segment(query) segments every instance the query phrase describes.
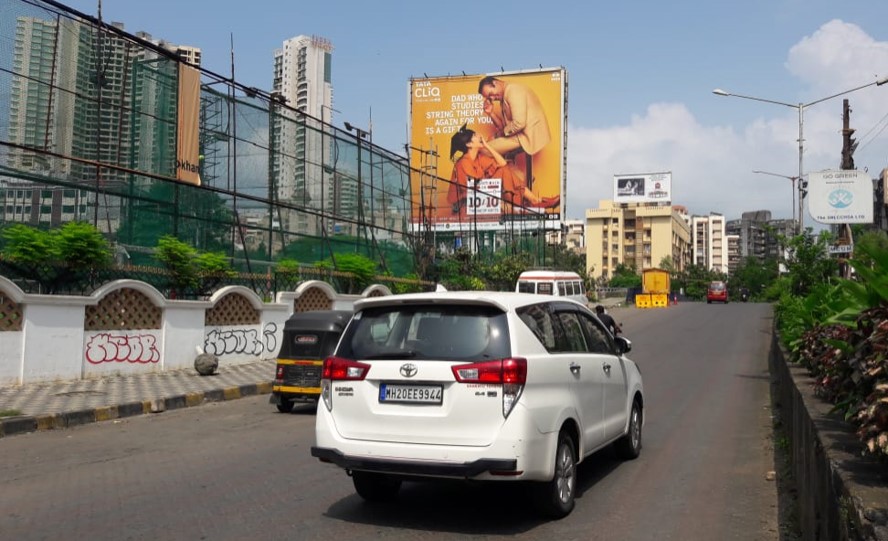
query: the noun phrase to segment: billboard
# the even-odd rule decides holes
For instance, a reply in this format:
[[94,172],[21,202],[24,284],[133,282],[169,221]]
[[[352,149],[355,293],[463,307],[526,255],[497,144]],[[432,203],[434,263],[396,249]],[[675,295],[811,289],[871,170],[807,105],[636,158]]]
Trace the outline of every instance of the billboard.
[[619,175],[614,175],[614,194],[613,199],[615,203],[628,203],[671,202],[671,171],[662,173],[654,173]]
[[853,170],[827,170],[825,171],[808,173],[808,210],[813,219],[819,223],[830,224],[873,223],[874,198],[873,181],[866,172]]
[[200,84],[200,72],[195,68],[180,62],[179,67],[178,87],[177,132],[177,158],[176,162],[177,180],[198,186],[202,183],[199,174],[200,161],[199,140]]
[[547,68],[539,70],[456,76],[412,78],[409,83],[411,193],[412,197],[411,224],[413,229],[427,228],[442,231],[505,230],[522,221],[529,227],[560,228],[564,210],[565,180],[565,95],[566,71],[562,68]]

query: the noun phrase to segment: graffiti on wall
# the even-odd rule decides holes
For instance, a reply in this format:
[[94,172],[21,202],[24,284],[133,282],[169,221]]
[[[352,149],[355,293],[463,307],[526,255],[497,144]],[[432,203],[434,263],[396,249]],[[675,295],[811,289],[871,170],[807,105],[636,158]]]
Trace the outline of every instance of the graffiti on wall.
[[159,362],[160,356],[157,346],[157,337],[151,334],[141,335],[121,335],[106,333],[101,333],[92,337],[87,344],[85,355],[87,361],[93,364],[109,363],[113,362],[122,363],[139,363],[143,364]]
[[262,330],[261,337],[257,329],[227,329],[223,330],[215,329],[207,334],[204,345],[204,351],[209,354],[220,356],[226,354],[242,354],[258,356],[266,352],[276,352],[277,348],[276,341],[277,328],[275,323],[268,323]]

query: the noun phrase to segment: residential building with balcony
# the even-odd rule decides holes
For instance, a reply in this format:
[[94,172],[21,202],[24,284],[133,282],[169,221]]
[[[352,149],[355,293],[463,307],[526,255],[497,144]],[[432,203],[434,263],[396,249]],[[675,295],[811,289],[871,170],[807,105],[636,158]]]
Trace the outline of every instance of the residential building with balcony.
[[586,213],[585,236],[587,271],[595,278],[610,278],[620,264],[636,268],[639,272],[644,269],[658,267],[667,256],[676,270],[682,270],[689,264],[691,231],[686,221],[682,216],[683,207],[650,203],[616,203],[611,200],[600,200],[598,209],[588,209]]
[[691,216],[691,229],[692,263],[713,271],[728,274],[728,248],[726,239],[725,218],[721,214],[712,212],[707,216]]
[[[283,41],[282,48],[274,51],[274,64],[272,93],[284,106],[277,108],[271,118],[270,136],[272,149],[271,160],[271,173],[274,177],[277,199],[308,209],[320,210],[335,201],[347,207],[356,207],[355,190],[337,194],[334,182],[325,182],[324,167],[334,161],[330,148],[334,143],[317,120],[330,123],[333,97],[332,76],[332,59],[333,45],[329,40],[316,36],[300,35]],[[315,216],[307,212],[287,211],[284,217],[284,227],[302,233],[317,234],[320,224]]]
[[726,234],[739,236],[738,243],[739,257],[740,261],[750,257],[761,262],[769,258],[781,260],[785,257],[780,242],[781,237],[786,238],[793,237],[797,228],[797,222],[792,219],[772,219],[770,210],[756,210],[742,213],[740,220],[731,220],[726,223]]

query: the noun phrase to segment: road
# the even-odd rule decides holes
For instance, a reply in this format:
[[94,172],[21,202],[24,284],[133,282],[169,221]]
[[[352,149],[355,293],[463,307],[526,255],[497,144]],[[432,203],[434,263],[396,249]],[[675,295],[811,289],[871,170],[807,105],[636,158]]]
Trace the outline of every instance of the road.
[[647,394],[643,452],[638,460],[621,463],[606,450],[586,461],[580,470],[576,511],[562,521],[546,522],[535,517],[524,492],[509,483],[495,486],[405,484],[397,504],[367,504],[354,494],[350,479],[340,470],[309,457],[315,415],[309,408],[282,415],[261,396],[56,431],[41,432],[0,439],[0,538],[5,539],[299,539],[473,539],[778,540],[776,485],[765,477],[773,469],[767,359],[771,321],[770,305],[737,303],[718,305],[687,303],[659,310],[612,309],[634,346],[630,356],[641,365]]

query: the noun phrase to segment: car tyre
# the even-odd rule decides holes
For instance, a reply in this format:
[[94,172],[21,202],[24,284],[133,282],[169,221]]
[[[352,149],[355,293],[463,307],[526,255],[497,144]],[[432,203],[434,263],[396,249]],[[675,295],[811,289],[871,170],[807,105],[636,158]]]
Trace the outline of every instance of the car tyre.
[[384,474],[369,472],[352,472],[352,477],[355,490],[363,499],[370,502],[389,501],[394,500],[400,490],[401,480],[395,478]]
[[554,475],[552,480],[534,484],[534,501],[537,508],[543,516],[556,519],[562,518],[570,514],[575,505],[577,478],[577,460],[576,449],[572,437],[563,430],[559,435],[556,450]]
[[284,413],[291,413],[294,407],[294,402],[290,400],[282,399],[282,402],[276,406],[279,412]]
[[619,457],[625,460],[629,460],[636,459],[640,454],[642,443],[642,409],[638,400],[634,400],[630,414],[627,433],[619,440],[615,444],[615,449]]

